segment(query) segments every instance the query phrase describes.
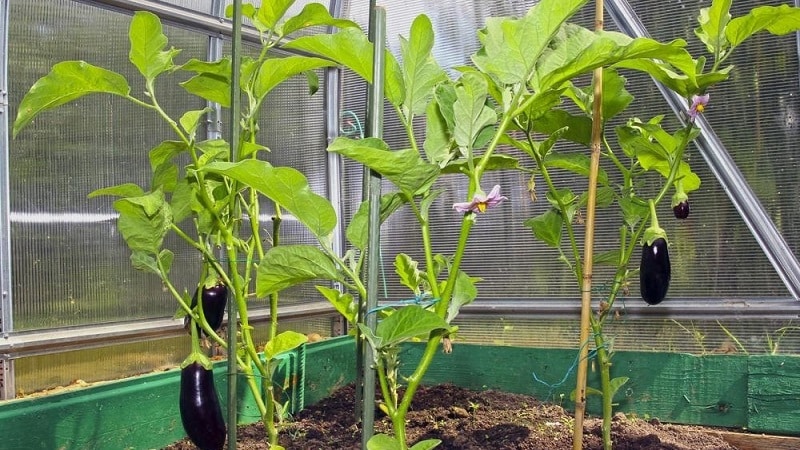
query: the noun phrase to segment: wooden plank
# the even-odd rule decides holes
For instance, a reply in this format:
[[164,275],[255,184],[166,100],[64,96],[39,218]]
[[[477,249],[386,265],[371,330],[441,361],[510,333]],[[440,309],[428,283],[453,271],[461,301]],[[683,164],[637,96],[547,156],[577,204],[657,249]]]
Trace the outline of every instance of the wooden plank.
[[759,355],[749,357],[748,403],[750,414],[748,420],[747,429],[753,431],[780,434],[800,434],[800,357],[787,355]]
[[767,435],[724,431],[713,432],[728,443],[740,450],[795,450],[800,449],[800,438],[794,437]]

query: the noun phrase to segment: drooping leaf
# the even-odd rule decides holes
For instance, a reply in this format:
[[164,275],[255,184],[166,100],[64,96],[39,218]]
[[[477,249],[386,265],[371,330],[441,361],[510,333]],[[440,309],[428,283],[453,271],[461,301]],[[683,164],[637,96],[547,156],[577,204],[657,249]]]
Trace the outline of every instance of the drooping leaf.
[[383,347],[394,346],[420,335],[426,335],[435,330],[445,330],[450,328],[447,322],[431,311],[425,309],[418,305],[410,305],[401,308],[379,323],[376,329],[375,335],[381,338]]
[[550,209],[544,213],[525,221],[524,225],[531,228],[535,237],[547,245],[554,248],[558,248],[561,243],[561,237],[563,222],[562,216],[556,210]]
[[302,223],[318,238],[324,238],[332,232],[337,222],[335,211],[327,199],[311,191],[306,178],[301,172],[289,167],[274,167],[264,161],[248,159],[236,163],[224,162],[213,162],[204,166],[201,170],[208,172],[222,174],[249,186],[278,203],[297,218]]
[[[362,30],[355,28],[346,28],[331,34],[323,33],[299,37],[284,45],[284,48],[298,50],[330,59],[351,70],[368,82],[372,84],[373,74],[373,46]],[[387,48],[385,52],[385,96],[392,104],[400,106],[404,98],[403,75],[397,60]]]
[[425,138],[423,146],[427,160],[431,163],[443,168],[450,160],[452,151],[453,139],[441,110],[437,101],[432,101],[428,103],[426,115],[426,127]]
[[649,209],[647,204],[630,197],[622,197],[618,199],[618,203],[622,212],[624,221],[630,228],[634,228],[638,223],[649,215]]
[[325,6],[319,3],[310,3],[305,5],[301,12],[285,21],[281,30],[283,35],[287,36],[299,30],[310,27],[317,26],[331,26],[339,28],[357,28],[358,24],[352,21],[345,19],[334,18]]
[[281,245],[270,248],[259,263],[256,281],[256,292],[259,298],[300,283],[317,279],[336,281],[340,279],[340,275],[333,261],[317,247],[298,244],[296,245]]
[[130,258],[131,264],[134,269],[155,274],[160,274],[158,264],[155,257],[148,253],[140,250],[132,251]]
[[260,99],[264,97],[274,88],[281,83],[293,76],[301,74],[311,70],[323,67],[327,67],[335,65],[332,61],[315,57],[301,56],[289,56],[281,58],[269,58],[264,61],[259,70],[254,85],[254,95]]
[[188,93],[195,95],[211,102],[219,103],[223,107],[230,108],[230,83],[231,63],[229,58],[224,58],[214,62],[210,62],[193,59],[184,64],[180,69],[196,73],[196,75],[186,81],[179,83]]
[[483,46],[472,58],[476,66],[505,84],[525,83],[531,74],[536,62],[552,37],[559,29],[562,24],[585,4],[587,0],[541,0],[521,19],[498,18],[489,18],[486,22],[486,27],[478,34]]
[[181,153],[188,150],[187,145],[182,141],[171,141],[167,140],[162,142],[149,151],[149,157],[151,170],[154,171],[163,164],[168,162]]
[[[368,221],[369,203],[366,201],[361,203],[356,213],[353,217],[348,225],[346,232],[346,238],[354,247],[363,250],[367,248],[368,228]],[[383,223],[389,216],[406,203],[406,201],[399,193],[395,192],[381,195],[381,205],[380,222]]]
[[89,94],[98,93],[106,93],[124,97],[128,97],[130,89],[126,79],[120,74],[95,66],[83,61],[64,61],[54,65],[49,73],[37,81],[25,95],[20,103],[16,119],[13,126],[13,133],[14,137],[37,116],[41,113],[77,99]]
[[440,445],[442,441],[438,439],[427,439],[418,442],[412,446],[411,446],[409,450],[431,450]]
[[385,142],[376,138],[369,138],[356,140],[344,137],[339,137],[330,144],[328,151],[341,154],[362,164],[379,173],[393,184],[410,198],[427,190],[439,175],[438,167],[423,160],[415,149],[408,149],[391,151]]
[[165,236],[170,226],[172,218],[171,211],[165,200],[162,192],[158,191],[136,197],[129,197],[116,200],[113,205],[120,214],[117,226],[131,251],[141,251],[151,254],[158,254]]
[[754,8],[746,15],[732,19],[725,30],[725,36],[729,42],[732,48],[737,46],[753,35],[761,31],[765,30],[774,35],[783,35],[800,30],[800,8],[788,6],[786,3],[778,6],[761,6]]
[[152,81],[159,75],[174,68],[173,58],[181,51],[173,48],[164,51],[168,39],[162,32],[162,26],[159,18],[155,14],[145,11],[137,11],[134,15],[129,30],[130,51],[129,58],[131,62],[148,81]]
[[135,197],[144,195],[143,189],[138,185],[134,183],[125,183],[119,185],[98,189],[88,194],[87,198],[93,198],[101,196]]
[[[589,156],[584,153],[549,153],[544,159],[545,167],[562,169],[588,178],[590,170],[591,161]],[[608,174],[603,168],[599,168],[597,183],[604,185],[608,185]]]
[[433,58],[431,54],[434,42],[434,33],[430,19],[425,15],[418,15],[412,24],[409,38],[400,38],[401,53],[403,62],[403,71],[405,91],[405,97],[403,101],[403,109],[406,117],[423,113],[433,93],[434,86],[441,81],[447,79],[445,72]]
[[619,389],[629,381],[629,377],[616,377],[611,379],[609,385],[609,390],[612,397],[619,391]]
[[[521,167],[518,159],[506,154],[499,154],[495,153],[490,156],[485,167],[485,171],[502,170],[517,170]],[[455,162],[450,163],[442,169],[442,174],[447,174],[462,173],[469,166],[466,160],[460,160]],[[473,158],[473,163],[476,164],[482,158],[478,157]]]
[[204,108],[200,110],[195,110],[187,111],[179,120],[179,122],[186,133],[193,139],[198,126],[200,125],[202,118],[212,109],[208,108]]
[[483,280],[482,278],[469,276],[464,272],[460,270],[456,278],[451,301],[448,307],[446,319],[447,323],[452,323],[462,307],[473,302],[477,296],[478,292],[475,284]]
[[339,290],[317,285],[316,288],[334,307],[345,319],[350,324],[355,324],[357,317],[357,308],[352,294],[346,293],[341,293]]
[[414,261],[410,256],[404,253],[399,253],[396,257],[394,262],[395,270],[399,277],[400,283],[407,287],[416,294],[420,294],[420,285],[422,282],[422,273],[418,267],[418,262]]
[[294,331],[288,330],[280,333],[266,343],[263,353],[267,361],[273,360],[276,357],[281,354],[295,349],[308,341],[308,339],[306,335]]

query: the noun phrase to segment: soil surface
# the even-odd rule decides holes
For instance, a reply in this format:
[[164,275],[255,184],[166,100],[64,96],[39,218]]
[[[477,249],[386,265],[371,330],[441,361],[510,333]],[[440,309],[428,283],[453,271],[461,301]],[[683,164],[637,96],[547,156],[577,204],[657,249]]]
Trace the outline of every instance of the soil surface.
[[[410,444],[425,439],[439,439],[443,442],[435,450],[572,450],[572,415],[559,406],[541,402],[529,396],[490,390],[477,392],[451,385],[419,388],[407,417],[407,432]],[[282,428],[280,444],[290,450],[360,450],[360,428],[353,419],[354,388],[350,386],[336,391],[329,397],[302,411]],[[617,414],[612,425],[612,437],[615,450],[735,450],[737,449],[711,433],[711,429],[692,426],[662,424],[655,420],[646,421]],[[247,450],[268,449],[263,426],[258,423],[239,427],[237,438],[239,443],[237,448]],[[587,418],[584,423],[585,428],[583,448],[587,450],[602,450],[600,418]],[[380,410],[376,410],[376,433],[391,433],[391,423]],[[187,450],[196,448],[185,440],[165,448],[169,450]]]

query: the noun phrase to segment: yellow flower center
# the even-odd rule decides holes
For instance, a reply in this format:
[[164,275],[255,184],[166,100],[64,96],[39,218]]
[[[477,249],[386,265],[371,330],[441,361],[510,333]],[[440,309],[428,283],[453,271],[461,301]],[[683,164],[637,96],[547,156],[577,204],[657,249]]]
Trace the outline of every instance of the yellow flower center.
[[487,207],[487,202],[480,202],[476,205],[479,212],[483,213],[486,211]]
[[696,111],[699,113],[703,113],[705,108],[705,105],[701,104],[698,104],[696,107]]

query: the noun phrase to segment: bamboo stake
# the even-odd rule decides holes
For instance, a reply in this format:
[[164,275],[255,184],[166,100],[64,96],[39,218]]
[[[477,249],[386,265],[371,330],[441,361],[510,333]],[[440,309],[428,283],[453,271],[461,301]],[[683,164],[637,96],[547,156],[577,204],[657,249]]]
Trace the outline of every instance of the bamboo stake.
[[[591,329],[591,302],[596,196],[602,133],[602,78],[603,68],[596,68],[593,75],[594,98],[593,102],[592,123],[591,159],[586,210],[583,278],[581,282],[581,312],[579,358],[577,373],[573,438],[573,450],[581,450],[583,442],[583,424],[586,406],[586,383],[588,368],[588,348]],[[604,4],[602,0],[595,0],[595,31],[603,31]]]

